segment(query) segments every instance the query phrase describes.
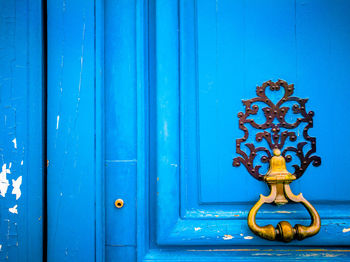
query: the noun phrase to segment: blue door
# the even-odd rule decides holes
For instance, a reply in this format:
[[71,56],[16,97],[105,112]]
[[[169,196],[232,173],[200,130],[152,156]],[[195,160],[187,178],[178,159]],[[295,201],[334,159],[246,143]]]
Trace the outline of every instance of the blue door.
[[[50,161],[48,187],[48,257],[53,261],[214,261],[256,260],[275,261],[311,258],[317,260],[348,259],[350,240],[350,209],[349,176],[350,162],[348,158],[350,119],[348,113],[350,92],[347,84],[350,73],[350,3],[346,1],[232,1],[228,0],[174,1],[122,1],[108,0],[103,3],[90,1],[78,4],[73,1],[48,1],[48,157]],[[288,243],[263,239],[252,232],[247,224],[249,210],[258,200],[260,194],[269,195],[269,186],[255,179],[243,164],[234,168],[231,161],[240,155],[236,153],[236,140],[244,136],[236,114],[247,110],[242,101],[257,97],[256,88],[270,79],[274,84],[280,79],[294,87],[293,96],[303,98],[306,112],[314,111],[308,135],[316,140],[316,146],[311,143],[300,149],[304,155],[319,156],[323,163],[310,162],[302,176],[290,185],[294,194],[301,193],[317,210],[321,219],[321,228],[317,235],[301,240],[293,240]],[[279,221],[287,221],[293,226],[297,224],[310,225],[310,216],[301,204],[288,204],[282,206],[264,205],[257,214],[256,221],[259,225],[277,225]],[[284,88],[276,91],[265,89],[275,105],[283,96]],[[293,129],[296,141],[303,141],[306,122]],[[257,157],[251,164],[262,166],[258,172],[265,175],[269,165]],[[295,156],[287,164],[288,171],[294,173],[296,164],[305,167]],[[266,115],[261,111],[252,116],[257,123],[265,123]],[[289,139],[281,149],[292,145],[293,139]],[[259,147],[259,141],[252,139],[251,143]],[[249,154],[249,148],[242,145],[243,151]],[[249,126],[249,132],[255,132],[253,126]],[[288,117],[294,118],[291,108]]]
[[[142,261],[225,261],[246,258],[266,258],[279,260],[278,256],[315,256],[319,259],[329,256],[344,256],[346,252],[328,252],[329,246],[341,246],[350,244],[349,204],[350,196],[348,188],[349,178],[346,174],[350,163],[347,159],[349,118],[345,113],[350,93],[346,84],[350,69],[350,34],[349,3],[345,1],[215,1],[151,1],[148,7],[149,86],[137,87],[134,93],[123,87],[134,83],[133,73],[122,62],[118,76],[113,70],[121,53],[128,54],[130,46],[118,51],[108,45],[106,51],[106,66],[107,114],[107,170],[107,203],[120,195],[133,203],[128,207],[108,211],[113,202],[107,205],[107,239],[109,245],[117,245],[120,240],[124,247],[109,247],[107,254],[112,257],[129,244]],[[295,193],[301,192],[317,209],[322,219],[322,227],[317,235],[304,240],[285,243],[267,241],[253,234],[247,226],[247,214],[261,193],[268,196],[268,187],[250,176],[245,167],[233,168],[231,164],[236,154],[236,139],[243,136],[236,114],[245,109],[241,101],[255,97],[256,87],[271,79],[275,81],[282,79],[295,86],[294,95],[303,98],[308,98],[307,109],[315,112],[313,129],[309,131],[317,140],[317,155],[322,157],[321,167],[309,166],[303,177],[290,185]],[[310,217],[300,204],[279,207],[269,206],[262,208],[257,218],[258,224],[276,224],[281,220],[308,225]],[[133,146],[123,147],[125,141],[137,136],[143,149],[131,154]],[[107,29],[106,43],[117,42],[112,20]],[[130,199],[129,183],[134,183],[137,179],[137,200]],[[135,233],[125,226],[132,217],[137,216]],[[130,118],[134,113],[142,120],[133,124]],[[106,16],[115,12],[111,3]],[[303,126],[296,130],[298,138],[302,134]],[[144,99],[135,108],[134,99]],[[313,246],[318,246],[322,252],[314,252]],[[288,163],[288,170],[293,171],[292,163]],[[126,119],[124,124],[118,123],[118,119]],[[137,213],[127,213],[135,207]],[[111,221],[123,222],[120,226]]]
[[44,75],[42,70],[44,61],[43,52],[43,30],[42,1],[20,0],[16,1],[0,1],[0,261],[9,261],[13,262],[26,261],[43,261],[44,246],[43,242],[45,217],[44,200],[44,142],[45,127],[44,114]]

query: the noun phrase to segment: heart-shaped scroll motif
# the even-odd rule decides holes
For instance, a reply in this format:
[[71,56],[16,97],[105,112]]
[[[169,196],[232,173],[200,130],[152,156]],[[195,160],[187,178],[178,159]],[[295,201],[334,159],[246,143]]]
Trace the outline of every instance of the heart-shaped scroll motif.
[[[257,97],[247,100],[242,101],[245,107],[245,112],[238,112],[239,124],[239,128],[244,132],[244,136],[236,140],[236,151],[240,156],[233,159],[233,166],[240,166],[242,163],[253,177],[259,180],[263,180],[264,174],[260,173],[261,164],[254,164],[254,160],[257,156],[262,154],[259,160],[267,165],[272,156],[271,152],[276,148],[280,149],[287,162],[291,162],[293,159],[292,155],[297,156],[300,162],[292,165],[295,169],[293,173],[297,179],[301,177],[311,162],[315,166],[321,165],[321,158],[313,154],[316,152],[316,138],[309,135],[308,130],[313,127],[313,121],[314,111],[307,112],[305,105],[308,100],[292,96],[294,92],[294,85],[282,80],[275,82],[269,80],[256,88]],[[248,126],[262,131],[257,132],[254,138],[258,143],[264,140],[267,142],[268,147],[260,146],[256,147],[254,144],[247,141],[249,137],[249,130]],[[284,94],[275,104],[266,94],[266,90],[268,86],[271,91],[278,92],[282,92],[281,87],[284,89]],[[286,141],[295,142],[297,139],[296,129],[301,127],[303,126],[302,134],[304,141],[298,143],[294,146],[286,145]],[[264,123],[256,123],[251,117],[257,115],[261,109],[266,119]],[[292,122],[286,120],[287,113],[291,113],[299,116]],[[241,147],[242,142],[250,152],[246,153]],[[261,103],[265,106],[261,108]],[[293,106],[289,106],[292,102]],[[310,150],[305,152],[307,148]]]

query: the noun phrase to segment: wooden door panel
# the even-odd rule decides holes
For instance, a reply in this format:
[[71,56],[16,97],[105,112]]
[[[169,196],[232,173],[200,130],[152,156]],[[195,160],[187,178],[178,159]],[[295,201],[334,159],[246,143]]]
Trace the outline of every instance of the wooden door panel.
[[[350,5],[345,1],[274,1],[250,1],[210,0],[184,1],[153,0],[146,3],[141,1],[118,1],[110,0],[105,3],[104,23],[104,61],[106,153],[106,261],[230,261],[251,258],[274,260],[311,257],[317,260],[347,256],[348,250],[342,246],[349,245],[350,196],[347,191],[349,177],[345,175],[349,167],[346,151],[350,143],[346,138],[349,125],[345,114],[349,92],[346,83],[350,70],[350,52],[347,46],[350,39],[349,19],[347,15]],[[281,78],[295,85],[295,96],[310,99],[306,109],[315,111],[314,127],[309,133],[317,138],[317,153],[323,160],[321,167],[310,166],[302,178],[292,184],[293,193],[301,193],[316,206],[322,219],[322,228],[317,236],[301,241],[293,241],[288,244],[266,241],[255,236],[247,227],[247,213],[260,194],[268,194],[268,186],[252,178],[243,167],[235,168],[231,165],[235,154],[235,139],[243,136],[238,127],[237,113],[244,110],[241,100],[255,97],[255,87],[270,79],[275,81]],[[279,208],[271,205],[262,208],[257,217],[259,224],[276,224],[282,220],[304,224],[309,224],[309,216],[301,205],[291,204]],[[119,210],[113,204],[116,198],[124,198],[125,205]]]
[[[322,229],[318,235],[300,242],[296,241],[288,245],[339,245],[349,243],[349,236],[344,232],[350,225],[348,220],[350,195],[346,192],[350,177],[345,175],[350,162],[345,159],[349,142],[342,134],[348,127],[341,112],[346,108],[349,91],[343,83],[350,68],[349,60],[341,58],[350,56],[350,52],[346,45],[350,39],[350,28],[345,26],[349,22],[346,13],[350,6],[343,1],[341,9],[326,1],[319,3],[314,2],[274,1],[179,1],[178,8],[176,2],[171,5],[155,2],[155,82],[150,95],[155,97],[154,116],[157,122],[151,123],[153,138],[151,142],[151,156],[154,149],[151,179],[157,181],[152,189],[150,197],[156,201],[154,208],[155,229],[154,233],[158,245],[268,245],[275,244],[252,235],[246,223],[247,213],[260,194],[267,194],[268,187],[253,179],[243,167],[235,169],[230,165],[235,154],[235,139],[242,136],[236,116],[244,108],[240,100],[255,97],[255,87],[270,79],[283,79],[295,84],[295,92],[297,96],[310,98],[306,108],[316,112],[312,134],[317,137],[317,153],[324,160],[320,168],[311,167],[302,178],[291,185],[295,193],[303,192],[304,196],[314,204],[322,217]],[[281,219],[294,223],[308,224],[308,213],[296,204],[280,208],[270,206],[263,209],[258,217],[258,222],[277,224]]]

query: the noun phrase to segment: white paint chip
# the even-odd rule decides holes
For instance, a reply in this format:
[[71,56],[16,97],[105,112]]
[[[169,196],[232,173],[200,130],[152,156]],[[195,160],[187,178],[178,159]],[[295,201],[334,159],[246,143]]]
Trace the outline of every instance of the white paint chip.
[[6,168],[6,164],[3,164],[1,173],[0,174],[0,195],[4,197],[5,197],[6,194],[9,186],[9,181],[7,179],[7,174],[10,174],[10,169],[8,169]]
[[14,148],[17,149],[17,142],[15,137],[12,141],[14,145]]
[[15,194],[16,196],[16,200],[20,199],[21,193],[20,187],[22,183],[22,176],[21,176],[17,178],[17,180],[12,179],[12,183],[13,187],[12,194]]
[[57,115],[56,129],[57,131],[59,128],[59,123],[60,117],[61,116]]
[[23,159],[21,162],[21,165],[23,165]]
[[18,214],[18,210],[17,209],[18,205],[13,206],[15,207],[9,208],[9,212],[13,213],[14,214]]
[[168,136],[168,124],[166,121],[164,124],[163,130],[164,128],[164,137],[167,138]]
[[224,235],[223,239],[226,240],[234,239],[233,238],[233,236],[231,235]]
[[248,239],[249,240],[254,238],[251,236],[245,236],[244,239]]
[[350,228],[345,228],[341,231],[344,233],[350,232]]
[[194,230],[197,231],[201,230],[203,228],[199,227],[195,227]]

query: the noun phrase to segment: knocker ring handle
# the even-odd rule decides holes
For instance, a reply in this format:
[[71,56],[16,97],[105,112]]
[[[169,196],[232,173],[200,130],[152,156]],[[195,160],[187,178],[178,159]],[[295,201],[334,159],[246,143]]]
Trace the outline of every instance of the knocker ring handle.
[[[319,215],[315,208],[303,197],[301,193],[298,195],[293,194],[288,183],[279,184],[271,184],[271,192],[269,196],[265,196],[261,195],[259,200],[251,209],[248,216],[248,225],[251,230],[257,235],[265,239],[270,240],[277,240],[285,242],[289,242],[294,239],[301,240],[314,235],[318,233],[320,229],[321,223]],[[294,202],[303,204],[309,213],[311,217],[311,224],[307,226],[296,224],[293,228],[290,223],[286,221],[280,221],[276,228],[270,224],[265,226],[261,226],[257,225],[256,220],[256,215],[261,206],[265,203],[271,203],[276,201],[280,192],[278,192],[281,188],[284,192],[286,198]]]
[[[240,155],[233,159],[233,166],[237,167],[242,164],[253,177],[260,181],[264,181],[270,187],[271,193],[267,196],[260,195],[260,199],[251,209],[248,216],[248,226],[255,234],[265,239],[288,242],[294,239],[301,240],[314,235],[320,231],[321,224],[319,215],[315,209],[301,194],[293,195],[289,184],[302,176],[309,165],[320,166],[321,158],[315,155],[316,149],[316,138],[309,135],[308,130],[313,127],[313,111],[306,111],[305,103],[309,100],[292,96],[294,92],[294,85],[282,80],[275,82],[269,80],[256,88],[257,97],[242,101],[245,106],[245,112],[238,112],[239,124],[239,129],[244,132],[244,136],[236,140],[236,153]],[[311,217],[311,224],[307,226],[298,224],[293,227],[286,221],[279,222],[275,229],[274,225],[259,226],[256,222],[256,214],[263,204],[272,203],[279,205],[286,204],[290,201],[300,203],[307,209]],[[266,93],[268,87],[272,92],[283,90],[285,94],[276,102],[272,101]],[[287,170],[286,163],[292,161],[294,157],[300,160],[293,163],[294,171],[293,175]],[[264,114],[265,122],[255,122],[254,118],[259,112]],[[265,174],[261,173],[262,164],[269,163],[269,171]],[[303,127],[302,138],[299,134],[299,129],[302,123],[307,124]],[[256,129],[253,134],[248,133],[250,129]],[[261,153],[260,161],[255,161]],[[253,144],[254,139],[258,145]],[[298,127],[298,135],[295,132]]]

